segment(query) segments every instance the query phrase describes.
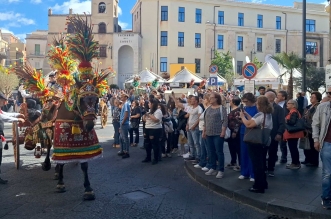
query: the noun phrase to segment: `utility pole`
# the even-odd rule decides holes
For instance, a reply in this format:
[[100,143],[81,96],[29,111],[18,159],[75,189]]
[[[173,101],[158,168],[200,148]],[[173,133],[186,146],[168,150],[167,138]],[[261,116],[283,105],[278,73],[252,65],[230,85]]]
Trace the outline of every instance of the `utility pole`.
[[331,64],[331,9],[330,0],[328,0],[329,4],[326,8],[326,10],[329,14],[329,56],[328,63]]
[[306,0],[303,0],[302,13],[303,13],[302,16],[302,60],[303,58],[302,67],[302,91],[305,92],[306,92],[307,87],[306,84]]

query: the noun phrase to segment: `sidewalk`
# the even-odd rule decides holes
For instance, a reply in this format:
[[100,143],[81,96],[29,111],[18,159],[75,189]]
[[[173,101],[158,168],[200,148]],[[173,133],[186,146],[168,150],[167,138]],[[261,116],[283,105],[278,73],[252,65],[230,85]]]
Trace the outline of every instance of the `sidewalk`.
[[[208,188],[233,200],[247,204],[272,214],[288,217],[292,219],[298,218],[329,219],[331,218],[331,210],[326,210],[321,207],[321,163],[319,168],[307,167],[303,164],[300,170],[289,170],[285,168],[285,164],[276,163],[275,173],[275,177],[268,177],[268,181],[269,187],[264,194],[258,194],[249,192],[248,189],[253,185],[248,179],[242,180],[237,179],[241,172],[234,171],[231,169],[225,169],[225,176],[221,179],[216,179],[215,176],[206,176],[202,170],[194,168],[190,161],[185,161],[185,167],[188,174],[199,183]],[[227,144],[224,144],[225,160],[226,165],[230,160],[230,156]],[[301,160],[303,160],[303,155],[302,150],[299,150]],[[288,161],[291,161],[290,154],[288,154]]]

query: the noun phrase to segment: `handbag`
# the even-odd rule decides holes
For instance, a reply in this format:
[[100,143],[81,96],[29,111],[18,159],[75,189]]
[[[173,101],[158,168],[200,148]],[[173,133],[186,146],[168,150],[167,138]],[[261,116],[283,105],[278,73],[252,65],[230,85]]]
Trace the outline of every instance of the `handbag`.
[[253,128],[246,128],[244,137],[243,141],[248,144],[253,144],[257,145],[268,146],[270,141],[270,137],[271,129],[264,128],[266,115],[264,113],[264,118],[262,126],[261,125],[257,127]]
[[289,125],[286,123],[285,125],[286,129],[289,133],[293,133],[301,131],[304,131],[306,129],[305,124],[305,119],[303,118],[299,118],[301,119],[297,119],[296,123],[293,125]]
[[135,129],[139,128],[139,122],[134,121],[130,121],[130,128]]
[[227,127],[224,138],[226,140],[230,138],[231,136],[231,130]]
[[302,138],[300,138],[299,143],[299,148],[302,149],[306,150],[310,150],[310,142],[308,138],[306,137]]

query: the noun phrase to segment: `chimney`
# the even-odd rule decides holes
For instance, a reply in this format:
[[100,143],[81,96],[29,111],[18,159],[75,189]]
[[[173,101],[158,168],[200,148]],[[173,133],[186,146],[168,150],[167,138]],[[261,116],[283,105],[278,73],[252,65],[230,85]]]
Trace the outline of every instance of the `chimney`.
[[73,9],[71,7],[69,10],[69,15],[72,15]]
[[52,9],[50,7],[48,10],[48,14],[49,16],[52,15]]

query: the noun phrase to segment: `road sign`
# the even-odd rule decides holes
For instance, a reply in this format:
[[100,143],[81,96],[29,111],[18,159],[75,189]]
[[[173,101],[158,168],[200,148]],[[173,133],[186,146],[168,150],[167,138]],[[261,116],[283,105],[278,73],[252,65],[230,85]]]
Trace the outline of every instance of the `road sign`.
[[211,65],[209,68],[209,73],[214,74],[216,74],[218,71],[218,66],[216,65]]
[[249,93],[256,94],[254,93],[255,91],[255,80],[245,80],[244,83],[244,89],[245,93]]
[[218,85],[217,81],[217,77],[210,77],[209,80],[209,86],[217,86]]
[[325,78],[326,88],[329,88],[331,85],[331,65],[327,65],[325,68]]
[[257,68],[255,64],[253,63],[248,63],[243,67],[242,71],[242,75],[247,79],[251,79],[255,77],[257,73]]

